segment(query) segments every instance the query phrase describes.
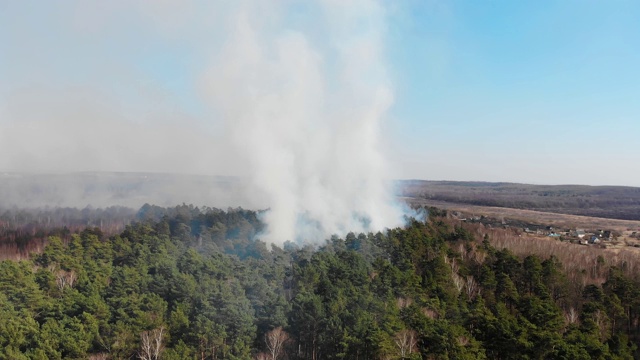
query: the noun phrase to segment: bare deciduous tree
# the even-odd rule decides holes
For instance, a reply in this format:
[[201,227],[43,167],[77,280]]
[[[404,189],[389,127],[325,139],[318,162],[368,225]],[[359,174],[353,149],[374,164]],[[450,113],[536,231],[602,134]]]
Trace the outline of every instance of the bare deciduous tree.
[[399,349],[401,358],[404,359],[416,350],[417,342],[417,334],[415,330],[404,329],[397,333],[394,339],[394,341],[398,348]]
[[571,307],[569,309],[564,312],[565,319],[568,324],[574,324],[578,322],[579,320],[579,315],[575,308]]
[[465,289],[467,296],[471,299],[475,298],[475,296],[479,294],[481,289],[480,288],[478,284],[473,277],[473,276],[470,275],[466,277],[465,284]]
[[473,256],[474,261],[478,264],[483,264],[487,256],[487,253],[483,251],[476,251],[478,250],[474,251]]
[[457,273],[459,269],[456,259],[452,258],[450,258],[446,255],[445,254],[444,259],[445,264],[449,265],[451,269],[452,273]]
[[284,348],[285,343],[289,340],[289,335],[281,328],[283,327],[279,327],[272,330],[265,334],[265,341],[267,346],[269,358],[271,360],[276,360],[280,358],[283,354]]
[[595,323],[600,331],[600,339],[602,340],[606,339],[608,332],[608,319],[605,313],[599,310],[595,310],[597,311],[592,315],[592,317]]
[[162,327],[149,331],[144,331],[141,335],[141,348],[138,354],[141,360],[158,360],[164,348],[163,342],[164,332],[165,331],[164,327]]
[[424,315],[431,319],[435,319],[439,318],[439,314],[434,310],[429,308],[423,307],[421,310]]
[[468,337],[464,336],[459,336],[457,339],[458,344],[463,347],[468,345],[470,343],[470,339]]
[[397,300],[397,306],[402,309],[403,308],[405,308],[413,304],[413,300],[412,298],[408,298],[398,297]]
[[464,289],[465,285],[465,280],[460,276],[456,273],[452,273],[452,280],[458,292],[460,292]]
[[458,246],[458,250],[463,260],[467,260],[469,256],[469,251],[468,253],[467,247],[464,243],[460,243]]
[[56,274],[56,285],[57,283],[59,290],[63,290],[68,287],[73,287],[77,279],[77,275],[74,270],[69,271],[59,270]]

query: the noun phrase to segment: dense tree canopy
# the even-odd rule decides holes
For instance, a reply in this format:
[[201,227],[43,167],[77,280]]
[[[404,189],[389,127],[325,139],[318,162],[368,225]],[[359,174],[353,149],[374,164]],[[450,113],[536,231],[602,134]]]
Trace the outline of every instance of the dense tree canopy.
[[443,221],[434,210],[428,222],[413,221],[406,227],[370,234],[349,234],[343,239],[334,237],[318,248],[287,243],[284,248],[268,247],[258,239],[263,226],[256,212],[239,209],[222,210],[184,206],[168,209],[145,205],[138,214],[138,221],[111,238],[91,229],[72,235],[68,242],[53,236],[44,250],[27,261],[0,261],[0,359],[327,359],[633,359],[640,333],[640,281],[611,266],[604,283],[570,286],[557,258],[518,257],[506,250],[493,248],[487,239],[477,239],[466,230]]

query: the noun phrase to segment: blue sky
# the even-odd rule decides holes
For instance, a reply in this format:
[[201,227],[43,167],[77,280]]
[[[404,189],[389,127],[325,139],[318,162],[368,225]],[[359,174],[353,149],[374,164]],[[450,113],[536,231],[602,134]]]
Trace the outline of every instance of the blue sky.
[[[384,150],[393,166],[394,178],[511,181],[544,184],[640,185],[640,1],[385,1],[384,56],[396,99],[384,126]],[[221,20],[224,6],[168,1],[150,7],[148,2],[53,2],[0,0],[0,131],[4,132],[5,146],[14,145],[11,150],[1,146],[0,170],[20,170],[31,161],[30,171],[55,161],[33,155],[22,157],[20,151],[29,151],[5,140],[29,132],[16,130],[16,123],[37,115],[44,119],[58,103],[91,97],[90,102],[119,114],[126,133],[128,121],[151,127],[161,113],[169,124],[173,115],[198,134],[182,133],[182,139],[218,131],[215,118],[202,93],[202,76],[224,41],[224,35],[215,24]],[[314,5],[295,3],[285,11],[284,27],[301,28],[319,44],[326,38],[314,18]],[[204,160],[177,170],[201,173]],[[112,165],[92,170],[118,170],[118,158],[106,156]],[[106,157],[84,144],[95,155],[92,160]],[[140,170],[166,171],[161,165]],[[73,149],[62,149],[61,154],[75,154]],[[153,136],[168,139],[170,134],[157,133]],[[134,162],[119,170],[133,170]],[[43,114],[33,115],[41,107]]]
[[631,1],[459,1],[453,2],[422,3],[409,11],[407,17],[392,25],[392,61],[398,69],[399,86],[395,114],[403,126],[398,132],[411,147],[404,150],[406,158],[416,166],[416,175],[445,162],[448,170],[431,177],[461,179],[468,178],[543,183],[638,184],[638,171],[633,164],[640,163],[638,140],[640,133],[640,23],[640,3]]

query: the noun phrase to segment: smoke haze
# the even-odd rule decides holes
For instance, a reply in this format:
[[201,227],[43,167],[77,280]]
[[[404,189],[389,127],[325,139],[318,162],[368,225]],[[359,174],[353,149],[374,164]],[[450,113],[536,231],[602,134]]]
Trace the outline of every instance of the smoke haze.
[[[281,2],[269,4],[247,1],[215,6],[187,2],[184,7],[176,7],[172,2],[134,3],[138,18],[139,26],[165,33],[169,40],[190,44],[192,57],[185,65],[202,64],[188,84],[159,86],[125,78],[120,70],[128,64],[101,61],[87,83],[58,79],[46,72],[42,81],[23,81],[29,85],[18,90],[2,88],[4,103],[0,105],[0,171],[57,172],[90,171],[158,172],[240,176],[248,182],[238,199],[238,205],[269,209],[264,216],[268,231],[260,236],[264,241],[280,244],[286,240],[319,241],[333,234],[343,235],[350,231],[369,231],[402,225],[403,211],[395,202],[386,179],[387,169],[381,149],[381,127],[385,114],[393,102],[393,91],[385,66],[383,43],[386,11],[380,2],[363,0],[354,2],[320,1],[311,3]],[[107,6],[104,16],[97,16],[78,1],[73,26],[82,28],[100,41],[109,42],[113,34],[112,21],[128,9],[122,2]],[[203,107],[175,99],[177,87],[185,86],[198,95]],[[194,21],[209,37],[183,30],[189,21]],[[229,204],[229,193],[212,200],[211,207]],[[69,46],[72,53],[88,41],[82,37]],[[121,82],[100,87],[112,73]],[[181,193],[178,181],[174,192]],[[89,21],[95,15],[100,21]],[[137,51],[128,45],[125,50]]]
[[317,45],[306,32],[278,28],[278,19],[267,18],[255,8],[243,7],[233,14],[228,25],[229,39],[208,75],[212,100],[222,112],[236,146],[249,164],[256,191],[265,198],[271,210],[264,215],[269,230],[264,236],[267,241],[290,240],[318,240],[330,234],[343,234],[349,231],[361,231],[399,225],[403,215],[393,204],[393,200],[383,180],[384,164],[379,148],[380,123],[393,98],[384,69],[381,51],[382,35],[378,32],[384,28],[384,10],[375,2],[361,1],[353,8],[330,2],[321,3],[318,10],[324,20],[319,25],[325,33],[331,34],[329,44]]

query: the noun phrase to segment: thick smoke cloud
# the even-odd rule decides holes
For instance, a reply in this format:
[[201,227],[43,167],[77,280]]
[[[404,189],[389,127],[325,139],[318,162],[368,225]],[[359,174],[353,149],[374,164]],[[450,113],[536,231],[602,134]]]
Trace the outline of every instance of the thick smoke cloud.
[[[392,176],[387,171],[380,140],[383,120],[393,101],[393,91],[385,64],[383,44],[386,10],[378,1],[363,0],[344,2],[329,0],[314,2],[282,2],[242,1],[226,3],[206,2],[104,2],[99,11],[85,2],[71,2],[70,8],[41,19],[53,29],[21,29],[23,20],[16,16],[14,30],[21,30],[29,46],[12,47],[8,61],[16,71],[6,75],[14,86],[0,86],[0,171],[56,172],[97,171],[151,172],[241,176],[243,182],[239,205],[270,209],[263,215],[269,229],[260,237],[268,242],[315,241],[351,231],[373,231],[402,224],[403,212],[395,202],[387,182]],[[191,80],[179,85],[166,85],[148,74],[148,58],[157,50],[161,59],[167,52],[154,49],[149,32],[171,45],[173,55],[185,50],[189,55],[180,61]],[[47,31],[62,42],[51,46]],[[137,59],[134,65],[122,59]],[[175,193],[184,193],[177,183]],[[224,204],[231,202],[227,193]]]
[[226,26],[230,36],[217,60],[208,73],[212,101],[222,112],[237,148],[249,163],[256,191],[271,206],[264,218],[269,226],[264,238],[270,242],[289,240],[319,240],[331,234],[343,234],[349,231],[364,231],[399,225],[403,214],[394,203],[386,183],[384,161],[379,148],[380,125],[393,100],[382,57],[382,31],[384,27],[384,9],[374,1],[362,1],[348,5],[330,1],[319,5],[321,31],[329,35],[329,43],[315,44],[311,35],[303,31],[278,28],[280,19],[265,19],[259,9],[246,6],[237,9]]

